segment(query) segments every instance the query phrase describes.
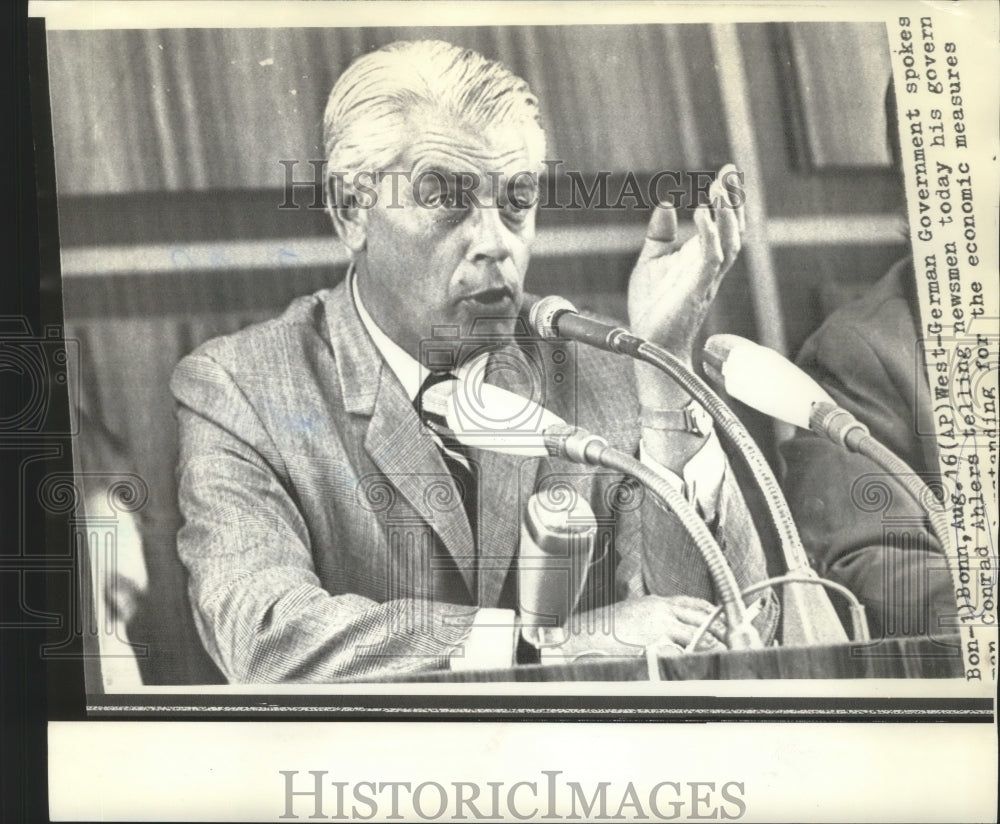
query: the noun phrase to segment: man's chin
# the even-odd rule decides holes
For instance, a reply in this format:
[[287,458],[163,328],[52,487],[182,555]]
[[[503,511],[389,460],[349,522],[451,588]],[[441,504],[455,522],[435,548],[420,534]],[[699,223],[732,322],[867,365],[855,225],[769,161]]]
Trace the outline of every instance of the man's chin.
[[425,342],[421,347],[420,359],[425,367],[433,371],[458,368],[486,354],[502,348],[513,340],[516,318],[488,318],[476,320],[469,329],[463,324],[461,335],[457,337],[436,335],[432,341]]
[[507,342],[513,338],[516,320],[516,315],[511,314],[506,316],[488,315],[473,318],[467,329],[466,338],[472,340],[481,340],[485,343],[491,340],[496,340],[498,344]]
[[513,338],[519,306],[513,299],[508,298],[485,306],[478,306],[473,302],[467,302],[464,307],[466,316],[461,325],[463,338],[469,340],[480,340],[485,343],[492,339],[502,344]]

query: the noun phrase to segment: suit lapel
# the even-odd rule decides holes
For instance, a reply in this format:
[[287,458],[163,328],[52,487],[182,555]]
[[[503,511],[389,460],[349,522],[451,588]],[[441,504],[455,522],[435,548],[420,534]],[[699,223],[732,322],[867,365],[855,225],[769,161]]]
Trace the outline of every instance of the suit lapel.
[[406,499],[415,511],[437,534],[455,561],[470,592],[475,593],[476,579],[472,534],[465,511],[452,477],[432,436],[422,425],[402,387],[388,368],[384,366],[374,409],[365,440],[365,448],[373,462]]
[[450,474],[432,437],[423,427],[399,381],[384,362],[362,323],[349,288],[349,277],[325,296],[328,339],[334,354],[345,410],[352,415],[369,418],[364,434],[364,449],[373,463],[412,508],[438,536],[455,560],[471,596],[476,590],[475,565],[471,556],[473,544],[471,530]]
[[[522,513],[534,486],[540,460],[475,449],[473,457],[479,468],[479,512],[478,561],[472,557],[472,533],[449,472],[435,442],[422,425],[401,385],[382,359],[360,321],[346,279],[326,299],[328,335],[334,352],[346,410],[350,413],[370,417],[363,445],[370,459],[437,535],[456,563],[470,593],[476,593],[480,606],[496,606],[519,544]],[[524,350],[512,343],[491,354],[487,382],[530,399],[537,394],[539,365],[526,362]],[[436,481],[446,482],[449,494],[437,495]]]

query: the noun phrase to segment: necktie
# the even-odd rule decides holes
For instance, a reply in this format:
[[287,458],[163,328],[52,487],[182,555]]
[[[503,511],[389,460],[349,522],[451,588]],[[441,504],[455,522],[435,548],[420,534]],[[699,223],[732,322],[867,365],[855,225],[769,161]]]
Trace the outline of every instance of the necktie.
[[472,450],[465,446],[449,435],[446,421],[443,417],[423,409],[423,397],[425,392],[433,386],[449,380],[457,380],[456,376],[449,372],[431,372],[422,384],[414,402],[416,410],[422,421],[426,424],[437,434],[442,457],[456,483],[472,532],[474,546],[477,540],[478,511],[477,502],[477,479],[476,464],[471,458]]

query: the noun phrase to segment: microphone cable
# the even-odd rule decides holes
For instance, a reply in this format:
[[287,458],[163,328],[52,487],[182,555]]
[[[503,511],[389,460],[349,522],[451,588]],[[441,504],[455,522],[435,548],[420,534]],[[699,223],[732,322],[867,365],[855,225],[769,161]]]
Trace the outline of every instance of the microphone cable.
[[[678,358],[662,347],[647,341],[621,326],[613,326],[581,315],[569,301],[557,296],[549,296],[535,300],[531,305],[529,322],[536,334],[543,338],[561,337],[582,342],[604,350],[628,356],[651,365],[668,375],[702,405],[739,453],[764,496],[770,518],[778,535],[788,572],[807,571],[814,574],[785,498],[770,466],[757,444],[739,419],[710,387]],[[560,323],[571,327],[568,335],[560,329]]]
[[703,406],[737,451],[756,481],[764,497],[771,520],[778,534],[789,574],[808,570],[808,574],[815,575],[803,545],[790,510],[776,477],[756,442],[739,419],[713,390],[678,358],[659,345],[642,340],[634,349],[634,357],[665,372]]
[[728,622],[730,649],[755,649],[763,646],[758,633],[751,623],[733,572],[712,533],[692,505],[661,475],[637,459],[611,447],[604,438],[566,424],[548,427],[543,434],[550,454],[579,463],[598,466],[633,476],[663,502],[678,518],[700,548],[722,605],[716,613],[724,611]]
[[[755,583],[741,591],[742,599],[764,589],[774,586],[782,586],[799,583],[815,586],[820,586],[839,593],[848,603],[855,642],[865,642],[870,640],[864,606],[856,596],[846,587],[838,583],[815,576],[803,577],[797,574],[788,573]],[[702,639],[713,622],[723,611],[722,606],[717,606],[698,628],[688,645],[682,650],[686,654],[695,652],[698,642]]]
[[914,471],[909,465],[869,433],[868,428],[846,409],[830,403],[814,403],[810,411],[809,428],[815,433],[836,442],[846,449],[868,458],[898,481],[927,515],[932,529],[942,546],[948,546],[945,539],[951,525],[942,506],[932,506],[930,502],[941,503],[939,499],[930,488]]

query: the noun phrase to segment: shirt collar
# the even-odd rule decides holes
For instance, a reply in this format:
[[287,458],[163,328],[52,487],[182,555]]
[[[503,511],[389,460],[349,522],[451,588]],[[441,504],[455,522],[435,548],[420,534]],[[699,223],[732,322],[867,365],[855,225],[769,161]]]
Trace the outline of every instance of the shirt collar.
[[426,372],[419,362],[386,335],[375,322],[364,306],[358,290],[356,271],[352,262],[348,275],[353,299],[363,325],[371,338],[378,352],[400,382],[411,402],[415,401]]
[[[362,323],[379,353],[400,382],[411,402],[415,401],[423,382],[431,371],[414,358],[390,338],[376,323],[364,306],[358,290],[356,270],[352,261],[347,274],[354,302]],[[479,365],[490,356],[488,352],[466,360],[458,367],[450,370],[459,381],[469,379],[473,372],[481,373]]]

